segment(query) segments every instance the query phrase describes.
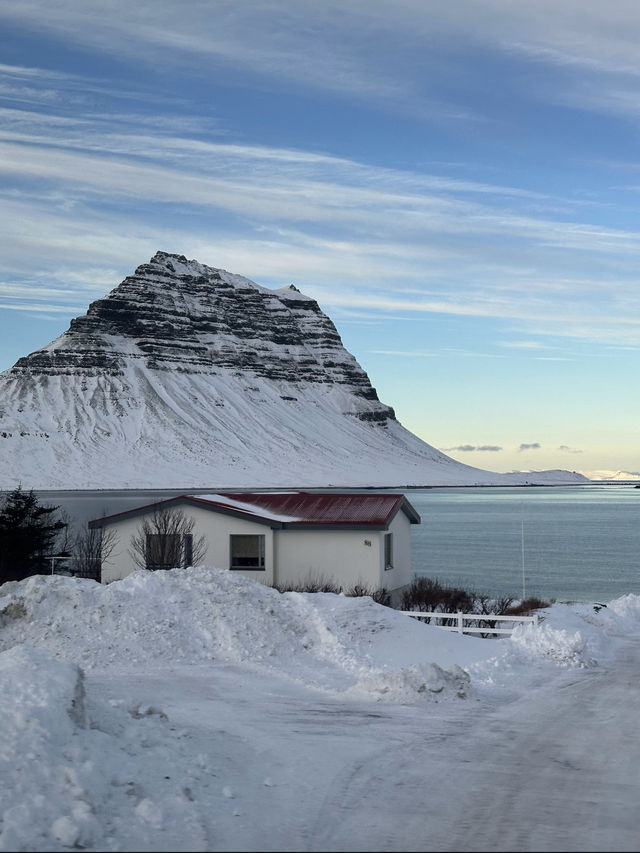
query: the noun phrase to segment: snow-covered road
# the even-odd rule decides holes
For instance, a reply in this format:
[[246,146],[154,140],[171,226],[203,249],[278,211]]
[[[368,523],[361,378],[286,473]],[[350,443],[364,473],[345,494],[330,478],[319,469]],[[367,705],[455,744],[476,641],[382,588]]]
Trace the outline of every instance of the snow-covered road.
[[477,715],[431,720],[423,737],[417,731],[401,746],[375,753],[350,770],[344,767],[341,782],[334,790],[323,833],[314,840],[314,850],[463,851],[631,851],[640,850],[640,741],[637,712],[640,705],[640,642],[625,647],[618,660],[607,668],[574,671],[512,704]]
[[588,670],[573,674],[555,684],[534,704],[524,699],[479,722],[473,734],[475,741],[469,772],[477,784],[464,786],[464,796],[458,798],[459,814],[448,840],[433,849],[467,850],[576,851],[637,851],[640,847],[640,740],[638,728],[638,709],[640,701],[640,646],[636,643],[626,649],[620,660],[605,670]]
[[[424,708],[303,699],[299,691],[253,681],[254,695],[248,698],[236,668],[173,673],[175,677],[137,676],[134,684],[94,678],[86,685],[102,699],[136,692],[142,707],[161,707],[183,743],[180,765],[166,769],[178,789],[200,792],[194,803],[207,850],[324,851],[625,851],[640,850],[640,743],[637,714],[640,700],[640,644],[634,643],[609,667],[568,672],[525,697],[504,706],[462,707],[424,715]],[[215,757],[203,770],[201,756]],[[215,823],[206,813],[216,803]]]

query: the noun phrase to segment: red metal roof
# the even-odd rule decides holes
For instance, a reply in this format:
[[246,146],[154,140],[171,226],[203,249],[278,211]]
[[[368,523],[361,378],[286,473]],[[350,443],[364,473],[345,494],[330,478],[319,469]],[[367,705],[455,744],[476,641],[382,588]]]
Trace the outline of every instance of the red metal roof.
[[315,493],[292,491],[284,492],[218,493],[214,495],[190,495],[190,500],[207,504],[213,509],[217,508],[281,522],[287,526],[318,525],[362,526],[385,527],[401,508],[412,523],[420,523],[420,517],[404,495],[383,493]]
[[210,494],[186,494],[90,521],[89,528],[98,528],[115,521],[140,515],[162,508],[188,503],[259,522],[274,527],[301,527],[308,526],[356,528],[360,527],[385,528],[401,509],[412,523],[420,523],[420,516],[403,494],[377,493],[316,493],[297,491],[274,491],[270,492],[229,492]]

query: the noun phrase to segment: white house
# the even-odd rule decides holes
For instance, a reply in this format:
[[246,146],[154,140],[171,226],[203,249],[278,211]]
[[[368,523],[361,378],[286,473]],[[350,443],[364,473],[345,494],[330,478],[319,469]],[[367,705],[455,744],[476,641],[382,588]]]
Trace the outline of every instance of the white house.
[[[411,583],[410,525],[420,523],[420,517],[404,495],[384,493],[313,493],[297,491],[275,491],[184,495],[90,521],[89,528],[102,530],[103,541],[102,582],[108,583],[125,577],[139,567],[153,569],[186,566],[194,562],[235,571],[271,586],[292,587],[319,580],[331,582],[345,591],[359,585],[371,590],[398,590]],[[175,509],[181,512],[182,524],[174,528]],[[116,541],[116,547],[105,548],[103,543]]]

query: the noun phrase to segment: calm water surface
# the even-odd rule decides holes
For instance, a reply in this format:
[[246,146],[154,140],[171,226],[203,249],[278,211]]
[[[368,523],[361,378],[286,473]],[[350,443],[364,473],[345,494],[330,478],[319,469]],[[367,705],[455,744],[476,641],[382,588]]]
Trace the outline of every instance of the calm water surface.
[[[562,601],[607,601],[627,593],[640,594],[640,490],[628,485],[608,486],[477,488],[439,488],[405,491],[406,495],[422,517],[422,524],[412,526],[412,553],[414,573],[491,595],[521,597],[523,589],[522,559],[524,542],[524,594]],[[41,501],[63,507],[80,527],[95,517],[120,511],[182,493],[178,491],[124,491],[40,492]]]
[[607,601],[627,593],[640,594],[640,490],[628,485],[599,486],[441,489],[407,492],[407,496],[421,515],[423,524],[414,527],[412,552],[414,573],[489,594],[521,596],[523,588],[523,552],[525,593],[559,601]]

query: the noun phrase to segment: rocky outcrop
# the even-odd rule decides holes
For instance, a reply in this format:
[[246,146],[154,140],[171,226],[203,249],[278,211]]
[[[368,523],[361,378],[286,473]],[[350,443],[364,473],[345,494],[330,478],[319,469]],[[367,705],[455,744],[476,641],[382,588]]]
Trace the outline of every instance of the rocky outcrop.
[[381,425],[394,416],[392,408],[382,405],[364,370],[346,350],[332,321],[322,312],[316,301],[300,293],[293,285],[273,292],[246,279],[181,256],[158,251],[149,263],[140,266],[106,297],[91,304],[85,316],[72,320],[69,330],[52,344],[19,360],[9,373],[18,376],[74,374],[79,376],[122,375],[128,360],[141,359],[149,369],[215,374],[217,368],[236,370],[273,380],[340,385],[373,404],[351,414]]

